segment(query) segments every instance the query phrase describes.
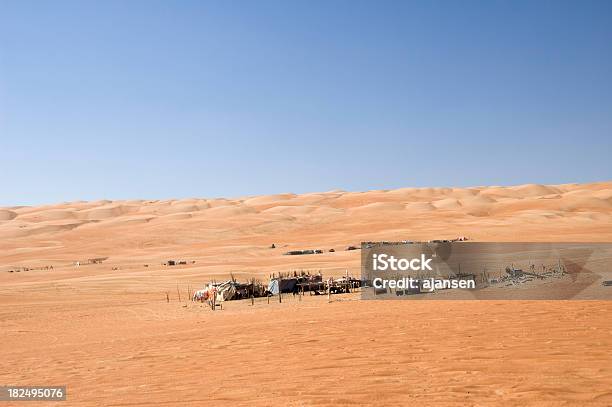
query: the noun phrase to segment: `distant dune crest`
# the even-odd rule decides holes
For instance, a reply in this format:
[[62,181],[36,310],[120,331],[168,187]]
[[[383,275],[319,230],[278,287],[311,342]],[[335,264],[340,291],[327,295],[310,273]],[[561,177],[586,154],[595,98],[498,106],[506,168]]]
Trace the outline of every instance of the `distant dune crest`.
[[196,241],[207,242],[229,238],[245,238],[250,240],[332,242],[337,235],[351,236],[353,241],[399,238],[451,237],[455,235],[467,235],[480,240],[523,240],[527,239],[582,240],[612,240],[612,182],[588,184],[546,185],[524,185],[508,187],[444,188],[407,188],[385,191],[354,192],[334,191],[304,194],[282,194],[231,199],[196,199],[153,201],[116,201],[74,202],[36,207],[0,208],[0,235],[7,249],[21,247],[23,238],[33,243],[38,239],[58,239],[62,246],[70,247],[76,241],[90,241],[95,248],[94,236],[111,236],[119,241],[146,241],[154,248],[158,242],[179,244],[186,234]]

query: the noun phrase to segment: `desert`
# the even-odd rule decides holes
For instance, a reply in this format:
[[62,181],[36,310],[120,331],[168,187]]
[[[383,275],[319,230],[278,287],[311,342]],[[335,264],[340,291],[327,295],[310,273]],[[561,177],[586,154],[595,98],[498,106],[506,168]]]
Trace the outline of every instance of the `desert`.
[[[335,295],[329,304],[325,296],[286,297],[282,301],[230,301],[218,312],[189,300],[187,291],[214,279],[268,279],[272,273],[305,270],[333,276],[360,272],[359,250],[345,250],[363,241],[448,239],[464,236],[475,242],[612,242],[612,181],[586,184],[537,185],[459,188],[410,188],[356,192],[339,191],[216,199],[97,201],[0,208],[0,383],[10,385],[67,385],[68,399],[61,405],[90,406],[231,404],[238,405],[478,405],[607,406],[612,404],[612,330],[610,301],[361,301],[356,293]],[[322,254],[287,257],[283,252],[322,248]],[[170,267],[163,265],[170,259],[184,259],[185,263]]]

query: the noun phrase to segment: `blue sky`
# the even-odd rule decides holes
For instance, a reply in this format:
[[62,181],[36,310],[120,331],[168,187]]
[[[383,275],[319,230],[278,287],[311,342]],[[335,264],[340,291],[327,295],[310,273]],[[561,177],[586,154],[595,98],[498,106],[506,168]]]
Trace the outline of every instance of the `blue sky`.
[[286,192],[385,189],[414,186],[458,186],[582,182],[612,180],[612,3],[608,1],[226,1],[78,1],[36,2],[0,1],[0,206],[100,199],[154,199],[253,195]]

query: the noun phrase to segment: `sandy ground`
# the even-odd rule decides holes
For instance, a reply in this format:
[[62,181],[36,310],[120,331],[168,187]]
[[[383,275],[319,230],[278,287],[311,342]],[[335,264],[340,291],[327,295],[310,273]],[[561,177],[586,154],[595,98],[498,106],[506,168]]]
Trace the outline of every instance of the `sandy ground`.
[[[349,193],[338,191],[301,195],[288,194],[227,200],[127,201],[76,202],[37,207],[0,208],[0,385],[68,385],[68,401],[60,405],[208,405],[212,404],[259,405],[597,405],[612,406],[612,302],[359,301],[357,294],[334,296],[331,305],[322,296],[286,297],[281,305],[264,299],[226,303],[224,311],[214,311],[185,301],[187,289],[200,287],[211,278],[222,279],[230,275],[266,279],[271,272],[295,270],[320,270],[325,274],[359,273],[359,252],[344,249],[363,240],[412,240],[466,236],[477,241],[612,241],[612,182],[583,185],[496,187],[461,189],[411,189]],[[324,255],[282,256],[288,249],[325,249]],[[186,259],[188,265],[171,267],[161,265],[167,259]],[[102,265],[86,265],[87,258],[109,257]]]

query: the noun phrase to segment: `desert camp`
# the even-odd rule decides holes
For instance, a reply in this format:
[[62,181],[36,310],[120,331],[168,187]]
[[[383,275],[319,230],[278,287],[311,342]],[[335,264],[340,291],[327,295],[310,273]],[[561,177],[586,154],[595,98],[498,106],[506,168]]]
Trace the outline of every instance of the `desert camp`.
[[133,0],[0,0],[0,407],[612,407],[612,1],[244,0],[151,1]]

